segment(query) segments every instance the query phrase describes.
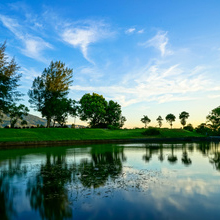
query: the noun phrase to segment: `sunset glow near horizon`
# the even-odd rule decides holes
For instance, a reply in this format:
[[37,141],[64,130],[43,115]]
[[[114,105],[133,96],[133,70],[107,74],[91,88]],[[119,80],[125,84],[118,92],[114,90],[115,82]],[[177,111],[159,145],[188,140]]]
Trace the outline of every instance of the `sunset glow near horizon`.
[[[2,0],[0,4],[0,43],[7,41],[6,53],[10,59],[14,57],[19,66],[22,76],[18,90],[25,94],[23,103],[29,107],[31,114],[41,116],[39,112],[35,112],[30,106],[27,93],[30,88],[35,77],[41,75],[42,71],[49,66],[50,62],[59,60],[65,63],[67,67],[72,68],[74,73],[73,83],[70,89],[69,98],[78,100],[86,93],[97,93],[104,96],[108,100],[117,101],[122,107],[122,113],[127,119],[124,127],[131,128],[145,126],[140,120],[146,114],[151,120],[150,126],[157,126],[156,118],[161,115],[164,120],[162,127],[170,127],[165,120],[165,116],[170,113],[176,115],[176,122],[173,123],[173,127],[182,127],[178,118],[181,111],[188,111],[190,116],[186,123],[191,123],[195,126],[206,121],[207,114],[214,108],[220,106],[220,1],[216,0],[182,0],[178,1],[170,0],[123,0],[119,1],[113,0],[89,0],[75,1],[71,0],[43,1],[18,1]],[[86,122],[81,122],[77,117],[76,124],[86,125]],[[74,118],[69,118],[68,124],[74,123]]]

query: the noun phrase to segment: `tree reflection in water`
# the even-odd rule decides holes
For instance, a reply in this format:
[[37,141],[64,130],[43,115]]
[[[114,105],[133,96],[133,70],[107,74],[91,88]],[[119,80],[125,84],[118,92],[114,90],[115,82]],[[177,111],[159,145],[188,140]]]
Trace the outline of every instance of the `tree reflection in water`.
[[[104,186],[109,177],[112,179],[116,178],[122,171],[122,161],[126,160],[123,152],[123,148],[112,148],[111,151],[101,152],[96,148],[92,148],[91,153],[91,160],[86,159],[82,159],[78,165],[75,162],[71,163],[67,163],[65,153],[57,155],[52,155],[48,152],[46,158],[46,163],[41,165],[39,173],[37,173],[35,177],[29,180],[26,192],[30,199],[30,204],[33,209],[38,210],[42,219],[59,219],[72,218],[72,209],[70,206],[69,196],[67,186],[69,184],[76,186],[80,182],[85,187],[89,188],[91,187],[96,188],[102,186]],[[78,190],[74,186],[72,190]]]
[[40,215],[42,219],[63,219],[72,217],[72,210],[69,205],[67,188],[65,188],[65,184],[71,181],[71,176],[72,168],[69,168],[67,164],[65,159],[65,155],[52,155],[48,153],[46,159],[46,164],[41,166],[40,171],[35,178],[29,181],[28,184],[26,193],[30,198],[30,203],[32,208],[39,211]]
[[[42,219],[62,219],[73,218],[73,208],[70,202],[71,198],[71,193],[74,195],[79,195],[82,197],[78,201],[84,201],[82,190],[92,191],[91,188],[105,187],[106,186],[112,189],[116,186],[118,181],[124,181],[123,171],[126,173],[126,190],[133,189],[135,183],[146,185],[148,177],[149,171],[134,173],[134,170],[128,168],[123,170],[123,163],[126,159],[124,152],[124,147],[105,145],[87,148],[86,154],[80,154],[80,158],[84,158],[76,162],[72,160],[73,158],[67,160],[67,151],[62,148],[61,152],[52,151],[44,153],[46,156],[44,163],[39,166],[31,174],[35,176],[28,176],[29,179],[25,191],[30,203],[32,209],[37,211]],[[146,149],[146,153],[143,152],[143,160],[147,162],[158,160],[163,162],[165,153],[170,152],[167,158],[168,162],[173,164],[177,162],[177,157],[175,153],[180,156],[181,160],[184,165],[189,166],[192,162],[190,153],[195,149],[203,154],[216,169],[220,172],[220,150],[219,143],[179,144],[158,144],[148,144],[144,145]],[[12,182],[14,178],[19,182],[19,177],[23,177],[27,178],[26,171],[26,167],[22,165],[22,156],[16,156],[14,158],[0,162],[0,219],[12,219],[18,212],[14,199],[17,195],[19,191],[18,186]]]
[[[192,162],[190,158],[189,159],[188,154],[186,144],[183,144],[182,151],[182,159],[181,159],[183,164],[186,166],[188,166],[192,164]],[[191,144],[188,148],[188,149],[192,149],[192,145]]]
[[209,160],[211,164],[213,164],[216,170],[220,171],[220,154],[219,147],[219,143],[214,143],[216,142],[212,143],[212,151],[213,152],[209,153]]
[[178,159],[177,160],[177,156],[174,155],[174,146],[175,145],[171,144],[171,153],[172,154],[168,155],[168,160],[171,164],[175,164],[176,163]]
[[154,154],[158,154],[158,150],[160,150],[158,158],[161,162],[164,160],[163,149],[162,144],[158,145],[157,144],[155,145],[146,144],[145,146],[146,148],[146,154],[144,154],[142,158],[145,162],[149,162],[152,158],[153,153]]
[[[0,219],[3,220],[12,219],[13,216],[16,216],[16,212],[14,206],[14,198],[18,191],[16,187],[11,185],[9,181],[15,178],[19,178],[24,177],[22,176],[26,174],[26,166],[21,166],[22,161],[21,157],[20,157],[13,159],[9,159],[6,164],[2,167],[1,166],[0,175]],[[1,165],[1,160],[0,163]]]
[[94,148],[92,148],[91,153],[91,160],[82,160],[79,166],[79,173],[81,174],[80,179],[81,183],[86,187],[91,187],[96,188],[102,186],[104,186],[109,177],[113,180],[117,178],[122,172],[122,162],[126,160],[126,158],[124,154],[123,148],[113,147],[111,150],[107,151],[100,152],[100,149]]

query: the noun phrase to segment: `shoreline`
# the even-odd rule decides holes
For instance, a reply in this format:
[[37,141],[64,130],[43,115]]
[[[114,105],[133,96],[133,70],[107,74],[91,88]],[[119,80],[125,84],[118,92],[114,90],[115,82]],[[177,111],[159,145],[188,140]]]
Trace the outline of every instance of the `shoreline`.
[[77,146],[75,145],[94,144],[104,144],[113,143],[111,144],[118,143],[140,143],[167,142],[190,142],[211,141],[220,141],[220,136],[211,136],[209,137],[189,137],[169,138],[170,137],[164,138],[142,138],[122,139],[103,139],[73,140],[67,140],[47,141],[31,141],[11,142],[0,142],[0,149],[6,149],[23,148],[34,147],[51,146],[70,145]]

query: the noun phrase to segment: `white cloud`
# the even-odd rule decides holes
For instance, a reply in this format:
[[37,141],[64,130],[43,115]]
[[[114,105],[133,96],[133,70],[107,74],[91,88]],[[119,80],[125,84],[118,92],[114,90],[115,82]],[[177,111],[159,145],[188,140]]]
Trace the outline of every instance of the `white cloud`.
[[[198,66],[191,70],[184,69],[178,64],[166,68],[162,68],[159,64],[157,66],[156,64],[150,66],[147,68],[144,67],[129,73],[123,77],[128,80],[123,80],[123,78],[118,78],[119,83],[113,86],[79,86],[79,85],[70,87],[72,90],[88,92],[95,92],[101,94],[110,98],[117,101],[124,107],[137,103],[155,101],[161,103],[176,101],[182,101],[198,99],[198,98],[195,94],[200,91],[209,91],[213,90],[211,81],[203,74],[204,69],[203,67],[203,71],[198,71]],[[194,73],[193,75],[190,73]]]
[[161,31],[159,31],[154,37],[144,43],[140,44],[143,46],[148,47],[153,47],[159,50],[161,54],[161,56],[169,55],[173,53],[172,52],[171,50],[167,49],[167,45],[169,40],[167,36],[167,32]]
[[21,40],[24,46],[24,48],[21,48],[21,52],[26,56],[30,57],[39,61],[45,62],[47,61],[43,58],[42,53],[44,50],[49,48],[50,50],[52,47],[52,46],[41,38],[39,37],[28,34],[26,28],[20,25],[16,19],[13,19],[6,16],[0,15],[0,21],[2,21],[3,25],[13,33],[17,39]]
[[136,32],[139,34],[140,34],[144,33],[144,29],[142,29]]
[[130,28],[125,31],[126,34],[131,34],[132,33],[137,29],[133,28]]
[[44,61],[45,60],[42,56],[42,51],[48,48],[52,49],[53,48],[49,43],[45,42],[42,38],[30,36],[26,36],[23,41],[24,45],[25,43],[25,47],[26,48],[22,49],[23,54],[24,54],[29,57],[33,58],[40,61]]
[[110,32],[107,25],[101,22],[83,21],[85,22],[81,22],[70,24],[62,30],[61,36],[64,41],[68,43],[74,47],[79,47],[85,59],[86,59],[90,62],[93,63],[91,59],[89,58],[88,53],[88,48],[90,44],[95,43],[103,39],[107,38],[112,37],[113,33],[114,32]]

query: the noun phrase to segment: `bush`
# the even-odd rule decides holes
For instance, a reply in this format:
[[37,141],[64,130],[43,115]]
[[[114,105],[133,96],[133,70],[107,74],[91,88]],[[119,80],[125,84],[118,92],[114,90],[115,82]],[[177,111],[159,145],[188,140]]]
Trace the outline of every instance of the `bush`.
[[10,127],[9,126],[5,126],[4,128],[9,129]]
[[111,125],[109,125],[106,127],[110,130],[119,130],[119,128],[115,126]]
[[189,124],[182,129],[193,132],[194,128],[193,128],[192,124]]
[[195,129],[197,133],[201,133],[200,134],[209,136],[210,135],[214,135],[215,132],[211,129],[208,127],[207,126],[205,123],[200,124],[198,127],[195,128]]
[[147,128],[144,132],[142,132],[143,135],[152,136],[160,135],[160,132],[158,128],[151,127]]

